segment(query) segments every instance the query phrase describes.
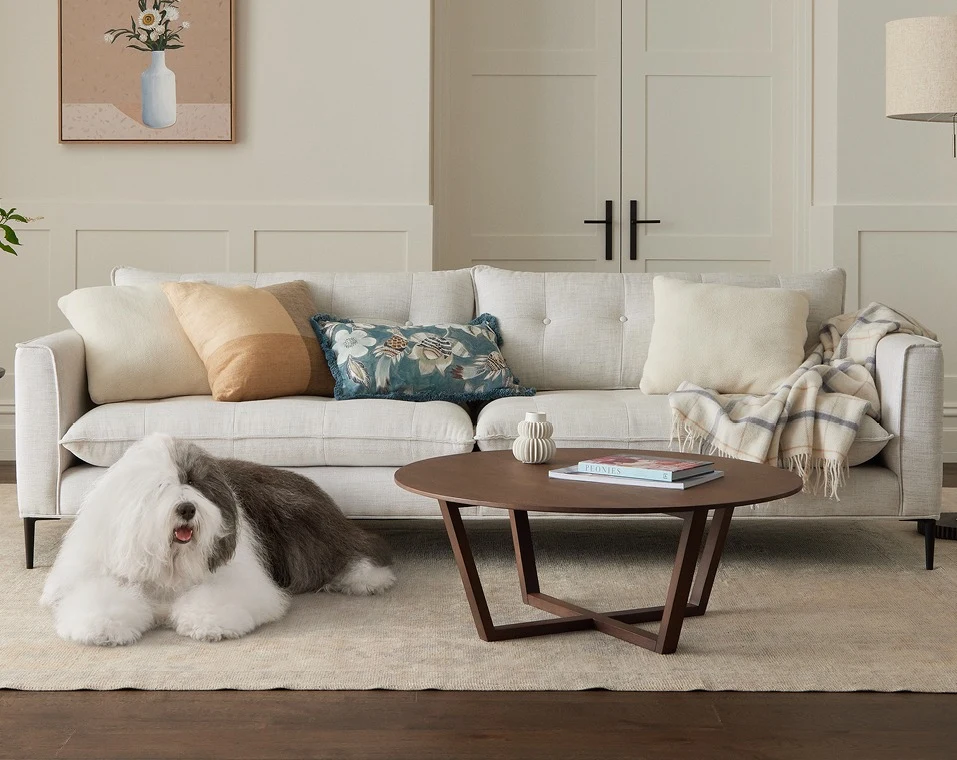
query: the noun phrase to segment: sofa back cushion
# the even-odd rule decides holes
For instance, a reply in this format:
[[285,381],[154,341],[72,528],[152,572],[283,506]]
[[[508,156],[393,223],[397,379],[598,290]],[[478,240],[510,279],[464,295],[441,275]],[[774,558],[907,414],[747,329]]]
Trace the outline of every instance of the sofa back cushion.
[[309,285],[318,311],[361,321],[376,320],[407,324],[466,323],[475,316],[472,280],[469,270],[415,273],[218,273],[174,274],[119,267],[112,272],[113,285],[134,285],[167,282],[205,282],[217,285],[263,287],[302,279]]
[[[502,352],[510,367],[522,383],[543,390],[591,389],[595,390],[638,388],[648,352],[654,320],[653,279],[658,274],[552,273],[517,272],[482,266],[472,269],[477,311],[497,316],[503,339]],[[671,273],[666,276],[691,282],[719,283],[761,288],[784,288],[806,292],[810,303],[806,349],[816,344],[820,327],[826,320],[843,312],[844,303],[845,271],[833,269],[809,274],[768,275]]]

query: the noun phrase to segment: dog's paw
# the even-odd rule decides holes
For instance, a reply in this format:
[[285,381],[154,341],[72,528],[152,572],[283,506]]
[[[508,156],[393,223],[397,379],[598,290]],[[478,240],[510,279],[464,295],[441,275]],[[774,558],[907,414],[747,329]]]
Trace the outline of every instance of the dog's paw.
[[235,639],[244,635],[250,631],[246,630],[238,630],[210,624],[205,625],[201,624],[196,625],[188,623],[180,622],[176,628],[176,632],[181,635],[189,637],[199,641],[210,642],[215,642],[228,639]]
[[122,620],[104,620],[79,622],[59,620],[57,624],[57,633],[61,638],[86,645],[105,646],[124,646],[137,642],[142,636],[142,629]]
[[346,570],[325,586],[323,590],[351,595],[373,595],[383,593],[393,587],[396,581],[396,576],[391,567],[376,565],[367,558],[363,558],[350,564]]
[[239,638],[255,629],[256,623],[252,615],[245,609],[233,605],[211,609],[198,605],[192,605],[184,609],[177,610],[173,622],[177,633],[201,641],[211,642]]

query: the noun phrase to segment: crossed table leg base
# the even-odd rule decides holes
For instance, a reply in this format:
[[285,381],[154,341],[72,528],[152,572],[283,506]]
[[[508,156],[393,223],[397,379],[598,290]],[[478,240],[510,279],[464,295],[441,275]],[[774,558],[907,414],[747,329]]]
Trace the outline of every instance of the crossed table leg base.
[[[441,511],[479,636],[487,642],[593,629],[661,654],[670,654],[676,650],[684,618],[705,614],[733,512],[733,507],[716,509],[705,539],[706,510],[667,513],[682,518],[684,522],[665,604],[661,606],[606,612],[596,612],[540,592],[528,515],[527,511],[509,510],[511,528],[523,602],[560,617],[553,619],[499,625],[493,624],[460,511],[468,505],[439,501]],[[658,634],[652,633],[634,624],[661,620]]]

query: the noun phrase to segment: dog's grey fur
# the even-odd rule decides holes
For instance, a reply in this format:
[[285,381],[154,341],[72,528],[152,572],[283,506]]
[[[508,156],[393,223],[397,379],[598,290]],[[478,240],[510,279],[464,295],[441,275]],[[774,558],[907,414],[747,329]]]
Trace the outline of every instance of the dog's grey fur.
[[189,483],[220,508],[226,530],[209,562],[211,570],[229,561],[236,548],[236,528],[240,511],[257,536],[264,562],[276,584],[293,594],[321,590],[354,562],[365,558],[380,567],[389,566],[391,559],[390,548],[381,538],[362,529],[342,513],[330,496],[311,480],[288,471],[239,460],[214,457],[191,442],[176,440],[173,453],[182,483]]

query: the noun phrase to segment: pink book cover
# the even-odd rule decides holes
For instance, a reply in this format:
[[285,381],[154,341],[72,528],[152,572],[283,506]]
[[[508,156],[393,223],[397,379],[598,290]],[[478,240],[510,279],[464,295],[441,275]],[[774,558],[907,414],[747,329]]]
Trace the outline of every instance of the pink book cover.
[[613,455],[590,459],[583,461],[592,464],[617,467],[629,467],[666,472],[678,472],[714,463],[708,461],[675,459],[669,458],[651,458],[629,455]]

